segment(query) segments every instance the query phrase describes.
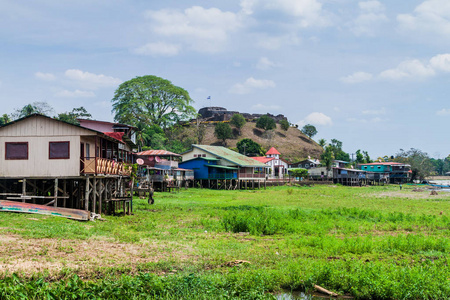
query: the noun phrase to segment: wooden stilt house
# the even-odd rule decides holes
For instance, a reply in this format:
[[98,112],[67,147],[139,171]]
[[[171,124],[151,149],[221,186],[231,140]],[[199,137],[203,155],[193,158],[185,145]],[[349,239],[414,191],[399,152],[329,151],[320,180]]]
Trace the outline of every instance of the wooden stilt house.
[[37,114],[33,114],[0,127],[0,199],[12,200],[58,207],[81,209],[96,213],[106,212],[118,208],[119,204],[130,213],[132,205],[131,198],[126,197],[125,190],[129,180],[130,170],[126,163],[132,163],[131,146],[121,139],[111,136],[99,131],[68,123]]

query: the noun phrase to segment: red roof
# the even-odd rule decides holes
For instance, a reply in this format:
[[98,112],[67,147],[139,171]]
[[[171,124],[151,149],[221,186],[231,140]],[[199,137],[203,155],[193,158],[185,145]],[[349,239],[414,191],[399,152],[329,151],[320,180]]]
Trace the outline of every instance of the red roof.
[[277,151],[274,147],[271,147],[266,153],[266,155],[280,155],[281,153]]
[[135,154],[137,155],[140,156],[176,156],[178,157],[182,155],[180,155],[169,151],[163,150],[148,150],[144,151],[141,152]]
[[124,134],[124,132],[104,132],[104,134],[117,140],[121,142],[123,142],[123,139],[122,138]]
[[251,157],[251,158],[256,160],[260,162],[265,164],[270,161],[276,159],[272,157]]

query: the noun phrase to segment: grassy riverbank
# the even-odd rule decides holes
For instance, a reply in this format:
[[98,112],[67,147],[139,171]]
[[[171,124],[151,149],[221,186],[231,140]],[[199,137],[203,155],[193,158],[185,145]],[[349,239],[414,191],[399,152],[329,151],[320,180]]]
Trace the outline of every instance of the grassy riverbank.
[[0,282],[0,298],[44,297],[67,298],[91,298],[96,295],[101,298],[211,298],[270,298],[272,292],[283,290],[309,290],[316,284],[342,294],[349,294],[358,298],[399,299],[441,299],[450,297],[450,271],[447,266],[450,259],[450,219],[449,214],[450,194],[441,193],[434,197],[427,192],[417,193],[406,187],[400,192],[396,186],[351,188],[338,186],[317,186],[313,187],[277,187],[266,190],[246,191],[220,191],[191,189],[174,194],[156,193],[156,205],[147,205],[145,200],[135,199],[133,216],[119,217],[105,216],[106,221],[84,223],[57,218],[22,214],[0,213],[0,271],[4,279]]

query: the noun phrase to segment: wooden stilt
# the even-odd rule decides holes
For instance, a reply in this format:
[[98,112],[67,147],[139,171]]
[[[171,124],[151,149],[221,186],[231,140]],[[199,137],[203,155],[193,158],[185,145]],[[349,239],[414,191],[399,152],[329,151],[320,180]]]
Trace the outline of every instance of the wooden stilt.
[[92,210],[95,214],[97,211],[96,211],[97,191],[97,179],[95,176],[93,179],[93,184],[92,201]]
[[54,183],[54,207],[57,207],[58,197],[58,178],[55,178]]
[[89,194],[90,190],[89,183],[90,185],[89,176],[86,176],[85,187],[85,199],[84,207],[87,212],[89,209]]
[[[27,182],[25,178],[24,177],[22,184],[22,196],[26,196],[26,184]],[[22,202],[25,202],[25,197],[23,197],[22,200]]]

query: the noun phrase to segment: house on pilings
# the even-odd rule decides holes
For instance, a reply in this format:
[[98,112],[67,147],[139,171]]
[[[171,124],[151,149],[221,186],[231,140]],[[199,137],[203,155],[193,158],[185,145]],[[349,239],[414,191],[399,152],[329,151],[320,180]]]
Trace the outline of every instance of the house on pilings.
[[38,114],[34,114],[17,120],[0,127],[0,199],[12,200],[57,207],[80,209],[96,213],[101,213],[113,210],[119,205],[131,212],[132,205],[130,197],[126,197],[125,193],[130,177],[130,168],[126,165],[132,162],[132,144],[126,142],[124,138],[115,137],[99,131],[68,123]]
[[221,146],[200,145],[192,145],[191,149],[181,154],[184,161],[178,165],[183,168],[194,170],[195,186],[220,189],[236,189],[261,187],[262,183],[265,187],[266,179],[266,171],[267,165],[229,149]]
[[193,170],[180,168],[178,163],[181,162],[181,155],[165,150],[145,150],[135,154],[136,157],[141,159],[139,169],[140,186],[144,187],[149,186],[156,190],[163,191],[167,191],[173,188],[193,186],[194,176]]

